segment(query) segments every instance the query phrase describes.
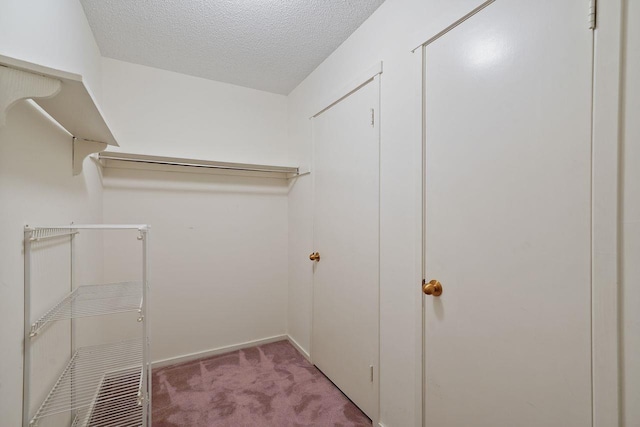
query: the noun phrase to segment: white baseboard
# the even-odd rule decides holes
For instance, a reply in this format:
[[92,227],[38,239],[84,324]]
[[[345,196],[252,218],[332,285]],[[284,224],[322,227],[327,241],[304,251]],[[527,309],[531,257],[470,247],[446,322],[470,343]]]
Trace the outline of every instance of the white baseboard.
[[290,343],[311,363],[311,359],[309,353],[294,339],[289,335],[287,335],[287,338]]
[[[275,342],[285,340],[289,340],[291,343],[291,338],[287,335],[279,335],[270,337],[236,344],[188,354],[159,360],[152,362],[152,368],[159,368],[173,364],[182,363],[226,353],[242,349]],[[296,344],[292,344],[298,348],[300,347]],[[302,355],[306,355],[305,351]]]

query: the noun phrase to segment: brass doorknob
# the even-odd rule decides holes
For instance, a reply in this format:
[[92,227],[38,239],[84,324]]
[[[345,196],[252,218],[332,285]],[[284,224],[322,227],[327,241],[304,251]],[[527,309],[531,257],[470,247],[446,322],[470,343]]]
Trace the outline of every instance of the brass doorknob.
[[422,289],[424,294],[429,295],[436,297],[440,296],[442,294],[443,290],[442,284],[437,280],[432,280],[427,283],[423,282]]
[[313,261],[320,261],[320,254],[318,252],[314,252],[309,255],[309,259]]

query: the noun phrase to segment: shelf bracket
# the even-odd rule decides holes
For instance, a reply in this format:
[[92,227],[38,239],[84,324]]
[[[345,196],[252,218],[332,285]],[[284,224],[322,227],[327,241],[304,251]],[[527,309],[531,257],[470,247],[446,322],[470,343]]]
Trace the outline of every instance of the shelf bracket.
[[6,116],[10,108],[19,100],[37,98],[47,98],[55,96],[60,92],[62,85],[60,80],[0,65],[0,128],[6,124]]
[[85,158],[91,154],[103,151],[107,148],[107,144],[105,143],[80,139],[73,137],[73,175],[76,176],[82,173],[83,163]]

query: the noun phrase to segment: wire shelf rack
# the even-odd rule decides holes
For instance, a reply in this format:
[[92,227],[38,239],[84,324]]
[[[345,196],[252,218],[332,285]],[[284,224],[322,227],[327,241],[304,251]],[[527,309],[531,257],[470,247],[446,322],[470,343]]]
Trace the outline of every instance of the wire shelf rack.
[[[24,326],[22,427],[35,427],[39,424],[71,425],[77,427],[147,427],[151,425],[151,371],[149,330],[147,305],[150,287],[147,257],[148,251],[149,226],[144,224],[73,224],[69,225],[40,227],[24,226]],[[93,285],[76,286],[74,269],[77,262],[78,244],[83,245],[91,240],[79,239],[77,235],[82,230],[99,230],[107,232],[122,230],[138,231],[135,240],[141,252],[141,280]],[[120,319],[110,331],[124,338],[139,335],[139,339],[87,347],[79,344],[88,339],[94,343],[104,337],[77,333],[79,323],[91,326],[91,322],[81,322],[80,318],[100,316],[100,325],[107,326],[113,319],[105,315],[136,312],[138,322],[131,318],[132,324],[127,325]],[[32,314],[32,290],[41,289],[42,285],[68,289],[68,295],[57,301],[46,300],[51,304],[43,316],[41,312]],[[68,274],[65,265],[55,267],[51,254],[52,247],[58,248],[61,243],[69,244],[70,258]],[[47,277],[39,269],[36,277],[45,282],[33,289],[32,251],[38,249],[38,260],[57,274]],[[55,337],[43,340],[33,339],[40,334],[46,335],[47,326],[65,319],[55,331],[66,338],[59,341]],[[47,346],[53,346],[50,350],[58,354],[63,350],[71,355],[64,369],[56,363],[58,359],[47,357]],[[37,242],[51,238],[55,244],[41,244]],[[42,345],[35,354],[32,347],[37,342]],[[45,397],[40,393],[44,390],[49,390]],[[59,373],[54,383],[52,377]]]
[[[95,402],[89,407],[78,411],[72,423],[72,427],[104,427],[108,426],[129,427],[139,427],[142,421],[143,413],[139,398],[135,398],[141,384],[141,373],[139,369],[134,368],[105,376],[96,397]],[[112,398],[112,392],[117,387],[120,391],[121,398]]]
[[141,403],[142,389],[142,355],[143,349],[142,340],[138,339],[109,344],[80,348],[74,354],[31,421],[29,425],[36,425],[39,420],[45,417],[70,411],[77,411],[73,424],[75,426],[118,426],[141,425],[143,415]]
[[35,337],[44,328],[52,322],[60,320],[136,311],[141,312],[142,298],[142,282],[134,281],[95,285],[88,285],[80,286],[70,293],[39,319],[31,325],[30,337]]
[[34,229],[30,238],[30,241],[38,241],[58,237],[71,236],[79,233],[77,230],[66,228],[37,228],[39,229]]

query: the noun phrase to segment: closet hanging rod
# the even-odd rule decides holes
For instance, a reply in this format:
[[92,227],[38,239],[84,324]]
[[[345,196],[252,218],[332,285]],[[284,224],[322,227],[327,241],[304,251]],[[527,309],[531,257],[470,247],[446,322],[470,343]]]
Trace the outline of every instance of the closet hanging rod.
[[250,164],[190,159],[135,154],[115,152],[102,152],[97,155],[98,160],[103,161],[117,161],[148,164],[212,169],[218,169],[232,171],[277,173],[288,174],[294,176],[301,175],[298,167],[274,166],[270,165]]

